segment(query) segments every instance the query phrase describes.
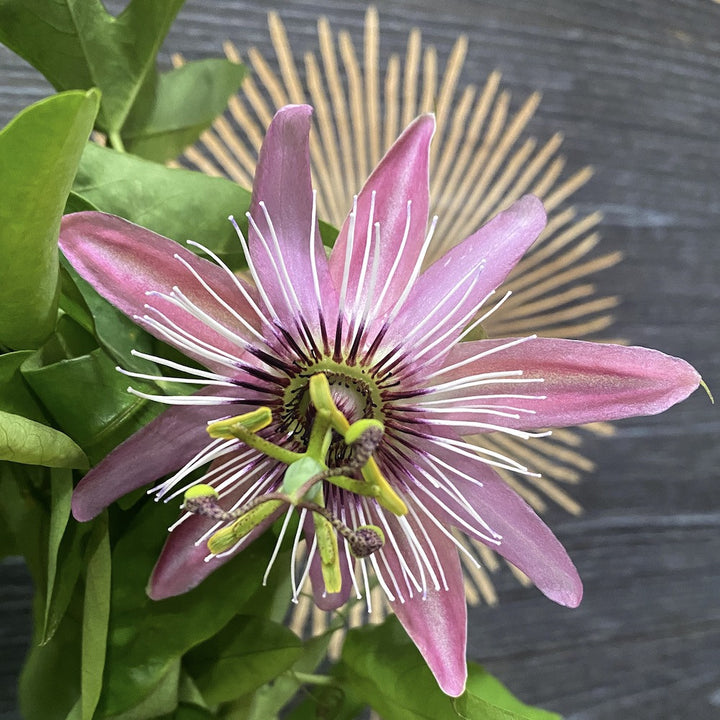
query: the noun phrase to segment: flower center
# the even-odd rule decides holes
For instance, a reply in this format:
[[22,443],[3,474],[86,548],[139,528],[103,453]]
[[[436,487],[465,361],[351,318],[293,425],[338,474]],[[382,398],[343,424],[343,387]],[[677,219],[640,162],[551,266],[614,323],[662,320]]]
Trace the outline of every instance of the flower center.
[[[307,445],[315,417],[315,408],[310,400],[309,389],[310,378],[318,373],[323,373],[327,378],[332,399],[338,410],[343,414],[350,424],[362,419],[383,420],[381,395],[371,375],[364,368],[352,367],[325,358],[319,362],[306,368],[293,379],[284,392],[281,427],[293,433],[303,445]],[[333,461],[341,461],[343,457],[341,452],[337,457],[332,457]]]

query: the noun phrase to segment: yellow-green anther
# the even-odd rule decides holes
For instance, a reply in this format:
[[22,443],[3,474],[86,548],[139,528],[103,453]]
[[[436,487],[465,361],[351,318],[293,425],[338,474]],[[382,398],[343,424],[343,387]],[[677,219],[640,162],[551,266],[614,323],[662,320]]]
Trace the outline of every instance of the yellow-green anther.
[[318,550],[320,554],[322,574],[327,594],[340,592],[342,584],[342,576],[340,566],[337,538],[332,525],[328,520],[317,513],[313,513],[313,518]]
[[362,475],[367,482],[377,487],[378,491],[376,497],[378,502],[384,507],[399,516],[405,515],[409,510],[403,501],[392,488],[380,471],[374,458],[371,457],[362,469]]
[[219,498],[218,492],[212,486],[205,484],[197,484],[187,490],[184,494],[184,500],[195,500],[203,498],[210,498],[216,500]]
[[352,553],[355,557],[362,558],[367,557],[382,548],[385,543],[385,537],[381,528],[375,525],[363,525],[355,529],[350,535],[346,537]]
[[243,427],[247,432],[255,433],[269,425],[272,421],[272,413],[270,408],[264,406],[245,414],[231,418],[217,421],[208,424],[207,429],[208,434],[214,438],[231,439],[237,437],[236,433],[238,426]]
[[344,437],[346,444],[350,445],[354,443],[368,430],[379,430],[382,434],[384,431],[384,427],[383,423],[375,419],[362,419],[353,423],[348,429]]
[[261,407],[250,413],[232,418],[211,423],[207,426],[207,430],[211,437],[226,439],[238,439],[247,445],[272,458],[288,465],[294,462],[304,455],[294,452],[275,444],[259,436],[256,432],[269,424],[271,417],[271,410],[266,407]]
[[207,542],[207,546],[211,553],[216,555],[231,549],[236,543],[248,534],[274,513],[284,503],[279,500],[269,500],[253,507],[229,525],[221,529],[212,535]]

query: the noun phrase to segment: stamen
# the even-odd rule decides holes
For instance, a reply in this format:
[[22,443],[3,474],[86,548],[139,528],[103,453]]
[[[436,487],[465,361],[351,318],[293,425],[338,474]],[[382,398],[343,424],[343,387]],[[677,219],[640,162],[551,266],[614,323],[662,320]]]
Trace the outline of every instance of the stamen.
[[[362,261],[355,291],[355,296],[352,309],[353,321],[350,326],[357,320],[358,313],[357,309],[361,297],[368,265],[369,255],[372,241],[376,195],[376,191],[374,189],[371,193],[370,211],[369,212]],[[347,335],[352,336],[352,328]]]
[[430,227],[410,277],[404,290],[400,297],[396,302],[386,321],[389,325],[393,322],[406,300],[410,292],[414,285],[423,263],[430,243],[433,237],[438,221],[438,216],[433,216]]
[[157,382],[172,382],[182,384],[195,384],[205,386],[213,385],[227,387],[236,387],[236,384],[227,380],[210,380],[202,378],[192,378],[170,377],[166,376],[142,373],[126,370],[120,366],[116,366],[115,370],[126,376],[141,379],[149,380]]
[[279,317],[268,297],[258,275],[250,254],[247,241],[232,214],[228,219],[230,220],[242,245],[244,255],[256,287],[265,305],[270,312],[273,320],[279,324]]
[[132,349],[130,355],[148,360],[157,364],[161,365],[203,378],[219,380],[230,380],[227,376],[220,375],[209,371],[181,364],[162,357],[145,353]]
[[[298,525],[295,535],[290,560],[291,572],[292,602],[296,604],[298,601],[299,587],[296,581],[296,570],[298,546],[304,523],[307,512],[307,510],[302,509],[299,516]],[[314,540],[312,549],[314,553],[315,544]]]
[[139,397],[161,403],[172,405],[208,405],[247,404],[254,403],[256,400],[245,400],[237,398],[231,398],[219,396],[211,396],[207,395],[199,396],[194,395],[182,396],[176,396],[156,395],[142,392],[131,387],[127,387],[127,392]]
[[[280,282],[280,286],[289,309],[292,315],[302,314],[302,308],[289,275],[280,244],[271,218],[264,201],[260,201],[259,205],[265,217],[277,255],[277,263],[263,235],[254,221],[248,213],[248,218],[258,233],[267,251]],[[287,291],[292,295],[292,300],[295,306],[295,311],[293,308],[293,304],[288,296]]]
[[395,275],[407,243],[411,221],[411,209],[412,201],[408,199],[406,206],[406,222],[402,240],[399,248],[389,272],[382,290],[375,304],[376,308],[380,311],[382,303]]
[[[503,298],[500,300],[491,308],[479,318],[466,328],[460,336],[458,337],[457,342],[461,341],[477,327],[494,314],[512,295],[512,291],[508,290]],[[486,298],[485,300],[490,299],[488,298],[496,292],[493,290]]]
[[[219,266],[229,275],[247,303],[249,304],[259,319],[266,325],[271,328],[273,327],[271,322],[258,306],[248,291],[234,272],[213,252],[205,246],[189,239],[186,244],[196,247],[208,255]],[[264,338],[261,338],[264,343],[266,342]]]
[[262,585],[266,587],[270,571],[274,564],[278,554],[287,529],[289,524],[290,519],[294,509],[292,505],[290,505],[287,510],[283,523],[276,542],[271,556],[262,579]]
[[356,220],[357,216],[357,204],[358,198],[356,194],[353,199],[353,209],[349,216],[349,228],[346,240],[346,248],[340,293],[334,352],[333,359],[337,362],[341,362],[342,328],[345,315],[345,307],[349,277],[354,245]]
[[[314,534],[312,543],[307,555],[306,563],[297,588],[297,593],[299,594],[307,581],[310,571],[311,565],[318,548],[317,534]],[[293,602],[297,603],[297,595],[295,595]]]
[[453,371],[467,364],[472,363],[480,359],[530,340],[536,339],[537,335],[532,335],[515,339],[483,351],[473,356],[469,357],[450,366],[443,367],[429,375],[428,379]]
[[222,298],[186,260],[177,253],[173,257],[180,261],[191,273],[207,292],[241,324],[249,332],[257,339],[265,345],[265,339],[250,323]]

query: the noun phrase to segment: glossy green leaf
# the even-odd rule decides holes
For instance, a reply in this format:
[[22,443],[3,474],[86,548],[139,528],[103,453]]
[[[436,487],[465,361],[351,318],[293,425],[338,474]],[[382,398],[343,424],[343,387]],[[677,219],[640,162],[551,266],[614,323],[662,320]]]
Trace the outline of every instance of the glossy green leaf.
[[58,288],[58,258],[57,241],[60,220],[82,151],[92,127],[98,108],[99,94],[93,90],[86,92],[68,92],[40,101],[21,112],[0,133],[0,185],[3,189],[3,200],[0,206],[0,252],[3,258],[0,274],[0,344],[19,349],[38,347],[55,326]]
[[[127,392],[128,379],[116,370],[116,363],[101,349],[96,349],[87,354],[52,362],[53,356],[48,357],[49,349],[45,346],[42,352],[28,359],[22,367],[24,376],[60,428],[74,439],[88,454],[94,464],[110,450],[157,415],[163,409],[159,404],[137,397]],[[133,381],[133,386],[152,392],[151,385]]]
[[106,11],[101,0],[1,0],[0,5],[0,41],[34,65],[58,90],[98,87],[103,95],[98,123],[107,133],[118,134],[136,101],[151,104],[157,74],[155,58],[165,36],[184,0],[132,0],[121,14],[116,18]]
[[129,155],[90,144],[85,148],[73,189],[76,194],[99,209],[122,217],[182,243],[189,239],[202,243],[228,261],[234,269],[244,264],[240,243],[227,216],[232,215],[243,221],[250,204],[250,193],[231,181],[221,178],[212,178],[200,173],[178,168],[174,169]]
[[23,556],[33,577],[38,599],[38,607],[42,604],[46,575],[45,561],[47,529],[49,521],[48,514],[43,502],[41,489],[47,482],[50,471],[46,468],[0,461],[0,522],[12,543],[12,552]]
[[229,701],[254,691],[290,667],[302,654],[302,643],[296,635],[283,625],[265,619],[248,616],[240,616],[235,618],[216,636],[195,649],[186,657],[185,664],[203,696],[210,705]]
[[24,720],[66,720],[80,698],[80,662],[82,627],[82,588],[78,586],[69,608],[52,639],[46,645],[35,645],[31,647],[20,677],[19,690],[19,706]]
[[128,151],[154,161],[163,162],[178,156],[184,148],[196,141],[200,135],[226,107],[230,96],[239,88],[245,73],[244,66],[222,59],[208,59],[189,63],[159,76],[154,101],[148,114],[131,115],[123,129],[123,141]]
[[99,708],[102,717],[128,712],[147,698],[181,655],[220,631],[239,610],[260,581],[270,551],[266,543],[273,538],[261,538],[235,559],[219,568],[195,589],[183,595],[161,601],[152,601],[146,596],[145,587],[158,554],[167,534],[167,527],[177,518],[178,504],[146,502],[113,550],[113,581],[111,605],[112,622],[108,645],[105,685]]
[[49,640],[48,631],[51,603],[55,587],[55,581],[58,565],[58,555],[62,539],[70,516],[73,485],[72,473],[67,470],[56,469],[51,472],[51,502],[47,559],[47,576],[45,609],[42,630],[42,642]]
[[32,420],[46,424],[48,420],[37,400],[20,372],[20,367],[33,353],[32,350],[9,353],[0,356],[0,410],[10,413],[21,415]]
[[482,708],[482,702],[490,704],[505,711],[512,713],[509,717],[518,717],[524,720],[561,720],[561,716],[543,709],[527,705],[514,696],[503,684],[479,665],[475,663],[468,663],[468,670],[467,693],[456,701],[456,709],[461,710],[464,706],[470,709],[470,717],[478,717],[478,713]]
[[340,687],[354,699],[370,706],[385,720],[499,720],[557,720],[557,716],[525,705],[513,697],[505,688],[476,665],[471,666],[466,692],[459,698],[450,698],[441,691],[422,657],[395,617],[391,617],[379,626],[369,626],[349,632],[343,648],[342,661],[337,670]]
[[86,468],[88,464],[87,458],[80,447],[68,436],[57,430],[19,415],[0,411],[0,459],[14,462],[60,468]]
[[156,720],[160,717],[173,717],[178,707],[179,681],[181,669],[181,663],[178,658],[169,663],[168,667],[160,679],[147,696],[142,699],[138,704],[118,714],[106,715],[101,711],[100,717],[110,720]]
[[45,644],[52,638],[65,614],[79,578],[86,565],[86,553],[87,537],[94,527],[91,523],[77,523],[70,521],[67,526],[58,550],[57,565],[54,585],[46,603],[47,609],[44,631],[38,640],[39,644]]
[[88,545],[82,627],[81,668],[81,720],[92,720],[101,692],[109,621],[111,584],[111,557],[107,518],[104,513],[95,523]]
[[[280,717],[285,717],[286,706],[291,703],[303,686],[301,675],[314,673],[327,656],[327,651],[330,641],[336,630],[344,624],[339,614],[332,622],[328,631],[304,642],[302,654],[289,670],[256,691],[240,698],[229,705],[229,717],[242,717],[246,720],[276,720]],[[332,694],[323,692],[321,696],[329,701]],[[325,707],[324,701],[321,705]]]

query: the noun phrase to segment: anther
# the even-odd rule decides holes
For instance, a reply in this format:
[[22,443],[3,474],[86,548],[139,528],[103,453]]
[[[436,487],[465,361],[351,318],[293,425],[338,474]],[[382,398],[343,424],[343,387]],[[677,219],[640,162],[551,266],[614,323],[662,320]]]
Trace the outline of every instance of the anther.
[[345,536],[353,555],[358,558],[362,558],[367,557],[383,547],[385,540],[383,532],[379,527],[372,525],[368,525],[359,527],[348,536]]

